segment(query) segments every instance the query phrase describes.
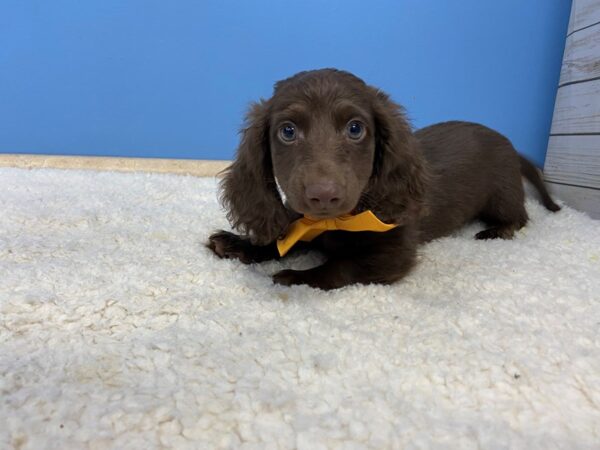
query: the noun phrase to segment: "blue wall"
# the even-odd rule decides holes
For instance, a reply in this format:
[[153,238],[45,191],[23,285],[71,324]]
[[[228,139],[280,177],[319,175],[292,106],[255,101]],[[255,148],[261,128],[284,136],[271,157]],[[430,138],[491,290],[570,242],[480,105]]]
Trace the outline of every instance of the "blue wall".
[[233,156],[243,113],[249,101],[270,95],[273,82],[303,69],[335,66],[349,70],[387,91],[407,108],[416,127],[451,118],[479,121],[506,133],[521,151],[542,164],[546,147],[571,0],[384,0],[369,2],[362,0],[255,1],[207,0],[203,1],[105,0],[1,0],[0,5],[0,153],[43,153],[223,159]]

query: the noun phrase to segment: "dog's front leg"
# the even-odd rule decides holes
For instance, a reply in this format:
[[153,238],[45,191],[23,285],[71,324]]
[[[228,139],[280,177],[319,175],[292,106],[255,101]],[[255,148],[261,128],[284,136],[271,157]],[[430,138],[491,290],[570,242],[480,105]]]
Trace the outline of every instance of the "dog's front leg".
[[249,264],[271,260],[279,258],[279,254],[275,243],[264,246],[253,245],[249,239],[226,231],[219,231],[211,235],[206,246],[218,256],[224,258],[238,259],[245,264]]
[[[232,259],[237,259],[246,264],[258,263],[281,258],[275,241],[266,245],[254,245],[248,237],[238,235],[227,231],[222,230],[214,233],[209,237],[206,247],[213,251],[219,258]],[[302,242],[298,242],[292,250],[293,252],[310,248],[310,243]]]
[[356,283],[367,284],[374,283],[389,284],[398,280],[407,274],[414,264],[415,256],[415,249],[413,245],[408,248],[404,248],[401,252],[392,251],[392,249],[381,251],[363,252],[353,255],[333,256],[322,265],[306,270],[283,270],[273,275],[273,281],[277,284],[289,286],[303,284],[316,288],[327,290],[339,288]]

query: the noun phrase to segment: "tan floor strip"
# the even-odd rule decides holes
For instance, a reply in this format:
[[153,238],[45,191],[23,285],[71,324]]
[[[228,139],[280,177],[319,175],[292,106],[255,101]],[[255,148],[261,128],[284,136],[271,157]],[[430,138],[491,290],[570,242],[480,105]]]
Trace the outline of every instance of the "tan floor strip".
[[230,161],[214,160],[193,160],[146,158],[105,157],[85,156],[61,156],[18,154],[0,154],[0,167],[12,167],[32,169],[39,168],[76,169],[130,172],[134,171],[181,174],[197,176],[214,176],[230,164]]

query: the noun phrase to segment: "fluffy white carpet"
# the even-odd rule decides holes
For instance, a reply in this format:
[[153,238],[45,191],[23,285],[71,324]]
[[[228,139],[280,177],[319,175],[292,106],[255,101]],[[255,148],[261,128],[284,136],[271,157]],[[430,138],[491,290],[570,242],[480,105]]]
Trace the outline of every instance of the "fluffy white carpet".
[[0,169],[0,447],[25,449],[114,448],[346,448],[597,448],[600,444],[600,223],[568,208],[557,214],[548,213],[532,199],[526,204],[532,220],[512,241],[474,241],[477,224],[422,248],[416,271],[394,286],[354,286],[327,293],[304,287],[286,288],[273,285],[268,275],[285,266],[306,267],[317,260],[309,254],[282,262],[251,266],[214,257],[202,244],[211,231],[228,225],[217,203],[215,180],[179,176],[43,170]]

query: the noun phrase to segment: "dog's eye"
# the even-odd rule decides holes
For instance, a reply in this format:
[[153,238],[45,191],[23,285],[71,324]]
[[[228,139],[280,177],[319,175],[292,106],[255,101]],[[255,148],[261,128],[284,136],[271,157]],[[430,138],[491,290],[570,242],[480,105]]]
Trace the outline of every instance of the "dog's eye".
[[289,123],[286,123],[280,128],[279,133],[280,138],[285,142],[291,142],[295,140],[296,138],[296,128],[293,124]]
[[356,140],[360,139],[363,136],[364,132],[364,127],[362,123],[357,121],[351,121],[347,126],[347,134],[351,139]]

